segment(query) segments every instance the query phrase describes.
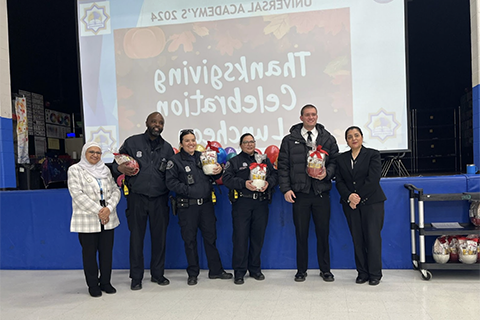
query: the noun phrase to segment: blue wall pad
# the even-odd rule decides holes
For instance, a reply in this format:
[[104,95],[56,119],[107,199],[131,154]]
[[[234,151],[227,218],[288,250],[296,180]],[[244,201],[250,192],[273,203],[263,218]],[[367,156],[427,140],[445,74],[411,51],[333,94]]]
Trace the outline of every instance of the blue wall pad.
[[16,188],[15,163],[13,144],[13,136],[12,119],[0,117],[0,188]]
[[[53,189],[49,190],[13,191],[0,192],[1,269],[82,269],[81,248],[76,233],[70,233],[71,199],[67,189]],[[382,233],[383,241],[383,268],[388,269],[412,269],[411,250],[409,192],[404,186],[407,182],[424,189],[424,193],[460,193],[470,191],[479,191],[480,175],[457,175],[453,176],[400,178],[383,178],[381,184],[388,199],[385,206],[385,221]],[[262,256],[262,268],[267,269],[296,269],[296,246],[291,204],[287,203],[277,187],[270,209],[270,214]],[[331,192],[332,209],[330,235],[331,265],[333,269],[354,269],[353,245],[347,224],[339,202],[339,195],[334,186]],[[225,269],[231,269],[232,253],[232,228],[231,205],[228,200],[226,187],[220,186],[221,195],[217,189],[217,203],[215,207],[217,219],[217,244]],[[425,202],[425,222],[468,222],[468,201]],[[129,269],[129,233],[125,216],[126,201],[123,197],[117,209],[121,224],[116,230],[113,257],[113,267],[117,269]],[[171,216],[167,234],[166,269],[184,269],[187,265],[177,216]],[[309,247],[309,267],[317,270],[315,234],[312,221],[310,230]],[[207,263],[201,239],[199,239],[200,268],[207,269]],[[145,265],[148,266],[150,261],[150,238],[148,232],[145,241]],[[431,245],[425,248],[429,252]]]

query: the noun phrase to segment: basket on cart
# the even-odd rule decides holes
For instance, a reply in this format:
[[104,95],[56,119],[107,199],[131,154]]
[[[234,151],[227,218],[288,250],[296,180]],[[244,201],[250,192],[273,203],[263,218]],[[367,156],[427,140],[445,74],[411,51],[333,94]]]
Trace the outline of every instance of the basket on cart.
[[[413,268],[420,271],[423,279],[429,280],[433,277],[429,270],[437,269],[464,270],[480,270],[480,263],[470,263],[453,262],[452,254],[448,255],[450,260],[446,261],[446,255],[427,256],[425,248],[425,236],[456,236],[460,234],[469,235],[480,235],[480,227],[474,225],[470,223],[452,223],[454,226],[445,225],[439,228],[439,224],[425,223],[424,206],[425,201],[466,201],[480,200],[480,192],[472,192],[445,194],[424,194],[423,189],[410,184],[406,184],[403,186],[409,190],[410,206],[410,218],[411,240],[412,258]],[[417,254],[417,243],[419,252]]]

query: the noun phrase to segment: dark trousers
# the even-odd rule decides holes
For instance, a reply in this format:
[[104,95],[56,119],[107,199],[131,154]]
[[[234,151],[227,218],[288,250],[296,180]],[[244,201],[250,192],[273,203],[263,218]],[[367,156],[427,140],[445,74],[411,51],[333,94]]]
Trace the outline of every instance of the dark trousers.
[[315,195],[312,191],[308,194],[297,192],[293,208],[293,216],[296,233],[297,249],[297,268],[299,272],[305,272],[308,268],[308,241],[310,218],[312,215],[314,223],[317,241],[317,256],[319,267],[322,272],[330,272],[329,237],[330,207],[330,198],[328,192],[321,195]]
[[223,272],[223,269],[216,243],[217,236],[216,231],[216,218],[212,202],[209,202],[202,205],[191,205],[187,208],[178,210],[179,224],[181,228],[181,234],[184,241],[185,252],[188,264],[187,270],[188,276],[198,276],[200,271],[197,243],[197,232],[200,228],[203,239],[205,251],[208,263],[209,275],[217,275]]
[[127,206],[126,213],[127,221],[130,232],[130,278],[138,280],[143,279],[144,271],[144,256],[143,252],[146,229],[148,218],[149,222],[151,239],[151,257],[150,268],[151,276],[160,279],[164,276],[166,235],[169,218],[168,195],[164,195],[154,198],[134,193],[130,193],[127,198]]
[[252,274],[261,273],[261,251],[263,246],[269,211],[268,206],[268,201],[262,201],[245,198],[239,198],[232,206],[233,232],[233,247],[232,266],[235,272],[235,277],[239,278],[244,276],[247,270]]
[[[102,225],[102,231],[97,233],[79,233],[78,235],[80,243],[82,247],[83,268],[88,287],[96,287],[99,283],[103,285],[110,284],[112,268],[112,255],[114,239],[114,230],[104,230]],[[97,251],[98,253],[99,267],[97,263]],[[100,265],[100,279],[98,275],[99,269]]]
[[378,280],[382,278],[382,260],[381,256],[382,246],[381,231],[383,227],[384,219],[384,202],[381,202],[372,204],[359,206],[355,211],[349,205],[342,205],[352,237],[354,246],[356,268],[360,277],[367,278],[371,280]]

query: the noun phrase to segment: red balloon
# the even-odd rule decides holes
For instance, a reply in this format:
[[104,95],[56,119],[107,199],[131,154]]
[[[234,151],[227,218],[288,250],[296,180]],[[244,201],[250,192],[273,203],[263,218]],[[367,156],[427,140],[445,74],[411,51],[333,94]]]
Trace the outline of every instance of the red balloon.
[[255,152],[259,153],[257,154],[262,154],[261,149],[260,151],[257,147],[255,150]]
[[279,153],[279,149],[278,147],[274,145],[269,145],[265,150],[265,154],[267,154],[267,156],[272,164],[274,164],[278,158]]
[[122,186],[122,182],[125,178],[125,174],[120,175],[117,179],[117,181],[116,181],[118,186],[120,187]]
[[223,185],[223,176],[219,178],[220,179],[215,180],[215,183],[218,185]]
[[179,150],[177,148],[173,147],[173,150],[175,154],[179,153]]
[[212,146],[210,147],[218,148],[216,149],[222,148],[221,144],[219,142],[215,141],[207,141],[207,145]]

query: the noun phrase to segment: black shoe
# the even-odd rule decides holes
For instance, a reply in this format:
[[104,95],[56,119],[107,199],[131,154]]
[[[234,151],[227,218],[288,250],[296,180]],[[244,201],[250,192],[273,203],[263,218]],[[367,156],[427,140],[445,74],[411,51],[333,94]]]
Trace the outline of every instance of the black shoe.
[[98,297],[102,296],[102,292],[100,288],[101,287],[95,286],[93,287],[89,287],[88,292],[89,290],[89,294],[93,297]]
[[131,290],[137,291],[135,290],[141,290],[142,288],[142,280],[136,279],[132,279],[131,284]]
[[358,276],[355,281],[358,284],[362,284],[367,282],[368,280],[368,278],[365,278]]
[[209,279],[229,279],[233,278],[233,277],[232,273],[228,273],[225,271],[223,271],[223,272],[217,275],[209,275]]
[[320,276],[322,277],[324,281],[328,282],[332,282],[334,281],[334,277],[332,273],[330,272],[320,272]]
[[374,286],[378,285],[380,283],[380,279],[372,279],[370,280],[369,281],[369,285]]
[[294,279],[297,282],[301,282],[305,281],[305,280],[307,276],[307,272],[300,272],[298,271],[295,276]]
[[158,285],[165,286],[170,284],[170,281],[166,278],[163,276],[161,278],[157,278],[152,276],[151,279],[151,281],[157,283]]
[[244,279],[243,277],[241,278],[236,278],[235,277],[234,284],[239,285],[245,284],[244,283]]
[[260,281],[265,280],[265,277],[263,273],[261,272],[257,272],[259,273],[250,273],[250,277],[254,278],[256,280]]
[[188,285],[192,286],[197,284],[198,282],[198,280],[196,276],[189,276],[187,282]]
[[102,285],[100,285],[100,289],[108,294],[113,294],[117,292],[115,288],[109,283],[108,284]]

